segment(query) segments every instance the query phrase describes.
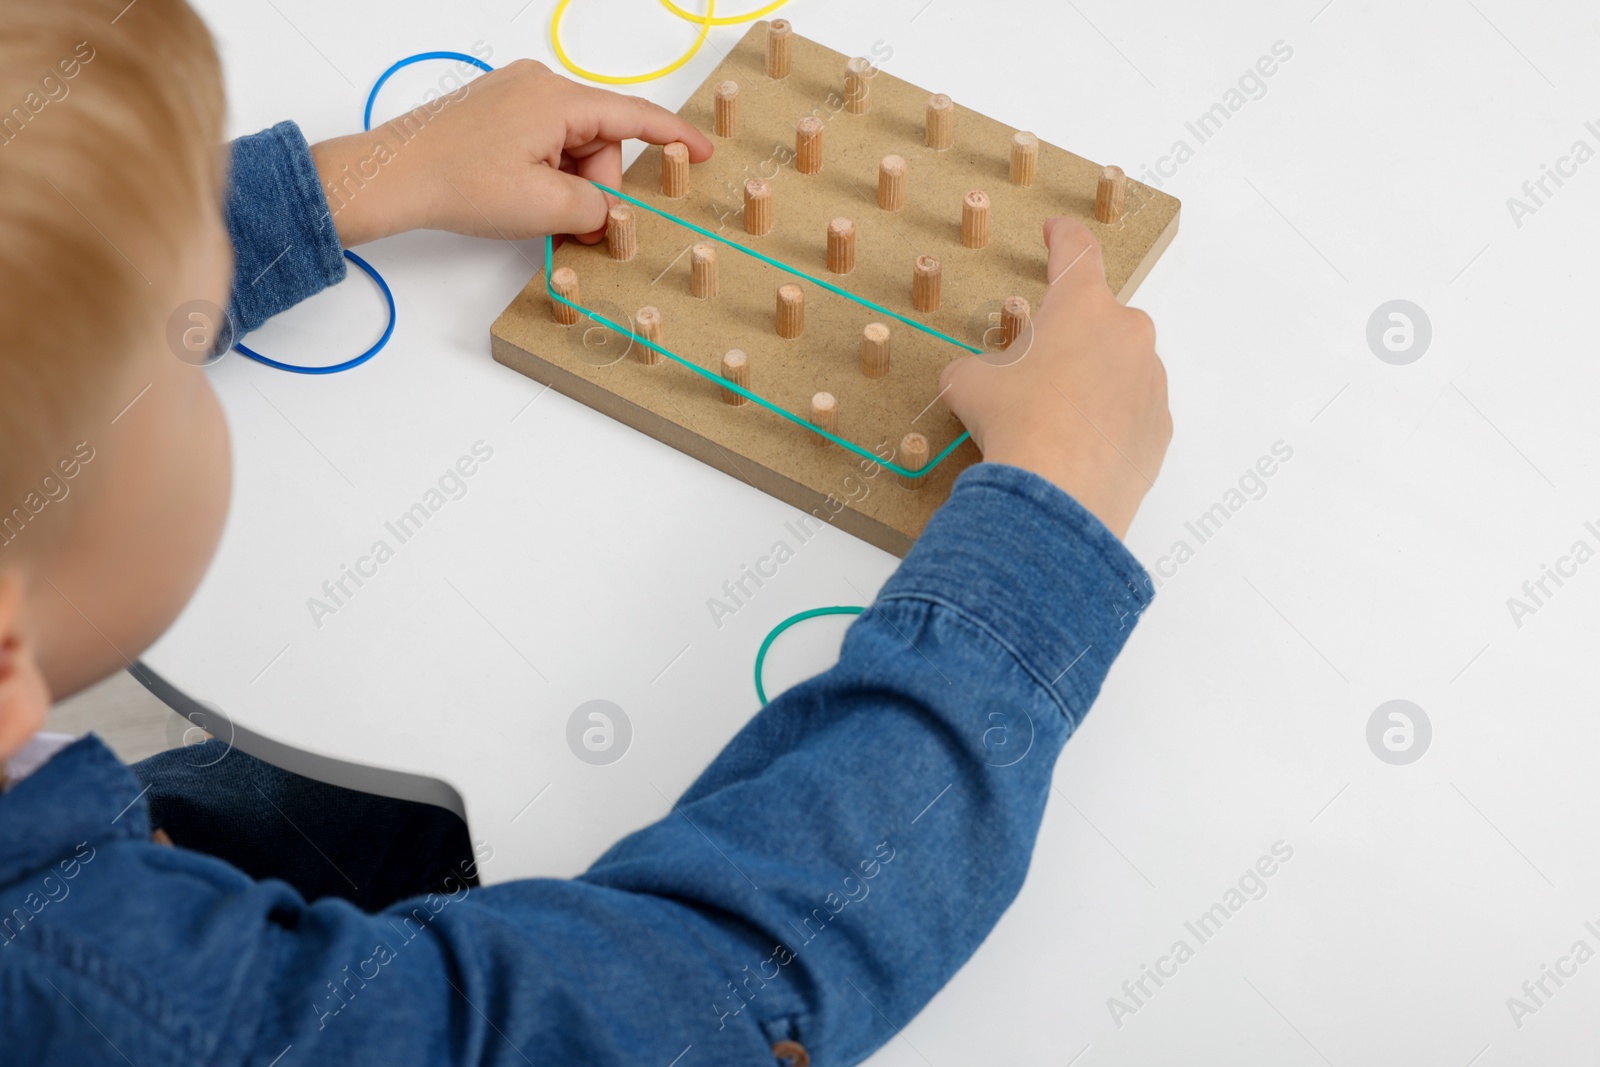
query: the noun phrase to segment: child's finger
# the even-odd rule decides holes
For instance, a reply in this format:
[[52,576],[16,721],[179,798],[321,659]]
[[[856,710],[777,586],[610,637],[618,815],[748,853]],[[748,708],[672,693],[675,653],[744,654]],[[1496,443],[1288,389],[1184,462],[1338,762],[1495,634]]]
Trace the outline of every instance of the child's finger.
[[541,206],[542,232],[568,233],[590,238],[597,233],[604,234],[609,204],[607,196],[588,180],[547,166],[534,166],[529,200]]
[[958,408],[961,398],[960,384],[971,371],[973,366],[978,362],[977,356],[968,354],[953,360],[944,367],[939,377],[939,396],[953,412],[959,416]]
[[581,144],[595,140],[620,142],[632,138],[659,145],[680,141],[688,147],[691,162],[704,162],[714,153],[710,139],[688,121],[641,97],[620,94],[591,87],[577,86],[582,94],[580,106],[569,119],[569,144]]
[[575,173],[584,178],[618,189],[622,180],[622,147],[620,143],[611,141],[594,142],[573,154],[576,164]]
[[1046,220],[1044,227],[1044,239],[1049,249],[1047,269],[1048,288],[1044,297],[1045,304],[1064,295],[1106,286],[1102,249],[1093,234],[1082,221],[1058,215]]
[[[622,146],[616,142],[596,141],[584,146],[578,151],[564,154],[560,169],[564,172],[614,188],[619,188],[622,180]],[[603,226],[594,231],[575,235],[583,244],[595,244],[604,239],[607,229]],[[606,194],[608,204],[613,203],[613,198]]]

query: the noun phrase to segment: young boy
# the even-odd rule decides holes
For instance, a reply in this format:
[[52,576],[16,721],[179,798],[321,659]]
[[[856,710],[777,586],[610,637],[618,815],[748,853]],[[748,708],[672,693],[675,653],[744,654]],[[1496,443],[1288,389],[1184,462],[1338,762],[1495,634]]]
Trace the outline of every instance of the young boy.
[[[232,146],[231,183],[217,150],[223,105],[213,44],[181,0],[4,0],[0,12],[0,234],[0,761],[0,1059],[6,1064],[668,1064],[854,1064],[890,1039],[968,958],[1021,887],[1059,749],[1082,718],[1149,595],[1146,575],[1119,542],[1159,467],[1171,432],[1149,318],[1119,306],[1105,285],[1098,247],[1079,223],[1047,223],[1051,287],[1027,336],[1000,360],[960,359],[945,372],[943,398],[970,430],[987,461],[964,474],[912,553],[849,632],[837,667],[782,695],[754,717],[661,821],[620,841],[582,877],[473,887],[470,870],[433,865],[460,837],[411,833],[283,774],[258,773],[236,752],[205,777],[145,786],[92,735],[62,746],[36,736],[51,703],[127,665],[170,624],[208,565],[230,495],[228,435],[206,377],[171,334],[174,311],[195,300],[229,305],[240,331],[341,277],[340,247],[418,226],[509,238],[556,232],[598,240],[607,202],[586,180],[619,181],[622,140],[685,141],[696,161],[712,152],[704,136],[656,106],[564,81],[533,62],[509,65],[450,100],[330,219],[325,192],[352,162],[383,156],[385,129],[308,148],[290,123]],[[310,891],[268,851],[224,861],[227,841],[272,841],[286,811],[320,819],[311,847],[354,886],[412,887],[410,900]],[[152,841],[151,796],[181,823],[174,848]],[[248,780],[233,811],[214,800]]]

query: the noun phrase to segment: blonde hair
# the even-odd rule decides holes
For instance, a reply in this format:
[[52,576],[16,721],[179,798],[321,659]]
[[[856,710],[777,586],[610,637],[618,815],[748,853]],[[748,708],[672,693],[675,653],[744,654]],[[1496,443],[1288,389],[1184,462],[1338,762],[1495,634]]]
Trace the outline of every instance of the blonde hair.
[[207,210],[217,210],[221,194],[222,83],[216,52],[208,30],[183,0],[0,0],[0,546],[8,545],[64,476],[70,478],[108,429],[112,388],[123,383],[127,357],[164,333],[173,280]]

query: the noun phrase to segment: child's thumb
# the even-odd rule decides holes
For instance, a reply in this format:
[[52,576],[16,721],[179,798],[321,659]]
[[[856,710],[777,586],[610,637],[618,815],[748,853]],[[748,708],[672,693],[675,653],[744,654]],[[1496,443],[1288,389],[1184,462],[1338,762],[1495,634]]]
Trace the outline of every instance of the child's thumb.
[[547,166],[539,166],[540,178],[532,192],[544,233],[584,235],[605,229],[610,204],[606,195],[590,181]]

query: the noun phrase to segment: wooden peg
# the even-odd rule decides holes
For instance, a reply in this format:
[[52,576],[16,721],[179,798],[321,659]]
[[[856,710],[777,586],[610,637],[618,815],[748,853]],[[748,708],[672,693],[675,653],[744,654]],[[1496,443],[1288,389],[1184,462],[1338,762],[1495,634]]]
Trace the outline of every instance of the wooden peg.
[[974,190],[967,193],[963,200],[961,228],[963,246],[970,248],[983,248],[989,243],[990,229],[989,221],[990,209],[990,199],[987,193],[980,190]]
[[849,59],[846,65],[845,86],[845,103],[846,111],[851,114],[866,114],[870,107],[870,95],[872,78],[875,72],[870,60],[862,57]]
[[822,170],[823,162],[823,122],[814,116],[807,116],[798,122],[796,128],[796,170],[803,174],[816,174]]
[[[550,274],[551,287],[556,294],[575,304],[580,303],[578,279],[576,272],[568,267],[559,267]],[[556,322],[564,326],[573,326],[579,321],[581,314],[578,310],[552,298],[551,303],[552,314]]]
[[740,124],[740,90],[737,81],[725,80],[718,83],[714,90],[714,131],[719,137],[732,138],[738,135]]
[[947,94],[933,94],[927,103],[925,137],[927,146],[936,150],[947,150],[953,145],[954,121],[953,101]]
[[[721,378],[746,389],[750,388],[750,377],[748,357],[743,350],[733,349],[724,354],[721,361]],[[730,406],[743,406],[749,403],[748,398],[730,389],[722,389],[722,400]]]
[[863,330],[861,350],[863,374],[869,378],[881,378],[889,372],[891,349],[891,334],[888,326],[882,323],[869,323]]
[[896,211],[903,209],[905,198],[906,172],[906,161],[898,155],[888,155],[883,158],[880,164],[878,191],[878,204],[883,210]]
[[619,261],[629,261],[635,256],[637,249],[636,223],[632,209],[628,206],[619,204],[610,208],[607,221],[607,245],[610,258]]
[[1119,166],[1107,166],[1103,170],[1097,186],[1095,205],[1095,216],[1100,223],[1111,224],[1122,221],[1127,177]]
[[[900,466],[911,471],[921,471],[926,467],[929,456],[929,444],[927,438],[919,433],[913,432],[905,435],[901,441],[897,459]],[[910,477],[900,474],[899,479],[902,486],[910,490],[919,489],[927,478],[923,477]]]
[[750,179],[745,186],[744,213],[745,232],[755,236],[762,236],[770,233],[773,227],[772,192],[768,183],[760,179]]
[[1010,164],[1010,179],[1012,183],[1021,186],[1030,186],[1036,181],[1039,139],[1031,132],[1019,131],[1012,137]]
[[834,218],[829,225],[827,235],[827,269],[834,274],[849,274],[855,267],[855,244],[856,234],[853,222],[847,218]]
[[1028,301],[1020,296],[1006,297],[1002,303],[1001,318],[1001,337],[1003,346],[1008,346],[1024,331],[1031,319],[1031,307]]
[[932,312],[939,309],[941,294],[941,262],[931,256],[923,255],[915,259],[912,286],[912,303],[915,310],[922,312]]
[[693,296],[703,299],[708,299],[717,295],[719,286],[717,251],[714,245],[704,243],[694,245],[691,251],[691,291]]
[[[635,332],[641,337],[660,346],[663,337],[661,312],[653,306],[644,306],[637,311],[635,317]],[[663,362],[665,357],[647,345],[637,344],[635,348],[639,362],[648,366],[654,366]]]
[[689,189],[689,162],[687,145],[681,142],[672,142],[663,147],[662,160],[662,194],[668,198],[675,199],[687,197]]
[[791,339],[799,337],[803,331],[804,321],[804,292],[798,285],[786,284],[777,288],[776,313],[776,331],[780,337]]
[[787,77],[790,71],[792,26],[788,20],[777,19],[770,23],[767,33],[766,52],[766,73],[769,78],[780,79]]
[[[811,423],[821,429],[837,435],[838,431],[838,403],[833,394],[826,392],[818,392],[813,396],[811,404]],[[832,443],[820,435],[811,435],[817,445],[826,445]]]

